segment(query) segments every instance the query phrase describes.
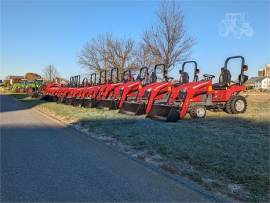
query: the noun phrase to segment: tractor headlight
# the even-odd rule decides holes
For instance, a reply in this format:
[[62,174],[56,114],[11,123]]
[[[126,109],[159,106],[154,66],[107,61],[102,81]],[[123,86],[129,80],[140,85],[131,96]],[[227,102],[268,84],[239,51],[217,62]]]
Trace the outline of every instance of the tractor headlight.
[[179,93],[179,97],[180,101],[184,101],[186,97],[187,93],[188,92],[184,89],[185,90],[181,90]]

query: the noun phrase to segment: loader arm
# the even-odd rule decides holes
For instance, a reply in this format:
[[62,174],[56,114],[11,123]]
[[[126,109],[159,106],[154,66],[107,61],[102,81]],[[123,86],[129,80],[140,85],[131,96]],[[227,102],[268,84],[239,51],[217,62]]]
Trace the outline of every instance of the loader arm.
[[193,85],[189,85],[185,90],[186,90],[186,96],[179,110],[179,119],[183,119],[186,115],[188,113],[189,109],[191,106],[191,104],[196,105],[206,105],[202,103],[206,102],[204,101],[199,97],[202,95],[207,94],[211,94],[212,88],[209,87],[212,87],[212,81],[207,81],[205,82],[197,84],[195,82]]
[[170,92],[170,90],[168,90],[172,87],[172,83],[170,82],[166,82],[164,83],[163,83],[159,85],[152,89],[151,93],[150,94],[149,99],[147,104],[146,113],[150,112],[151,109],[153,104],[154,104],[155,100],[158,99],[157,97],[163,94]]
[[139,91],[139,86],[142,85],[142,82],[140,81],[130,84],[128,84],[123,87],[123,90],[122,95],[120,95],[121,98],[119,104],[119,108],[122,108],[123,105],[125,101],[126,101],[129,94],[136,91]]

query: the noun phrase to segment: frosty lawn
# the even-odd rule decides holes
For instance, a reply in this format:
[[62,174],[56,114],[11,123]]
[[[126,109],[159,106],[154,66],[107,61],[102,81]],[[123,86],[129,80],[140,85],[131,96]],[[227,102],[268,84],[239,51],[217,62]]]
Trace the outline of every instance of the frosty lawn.
[[[13,95],[31,107],[36,106],[40,109],[47,110],[74,124],[79,124],[93,133],[100,133],[104,135],[116,138],[126,144],[142,149],[146,149],[151,153],[158,153],[167,159],[181,163],[186,162],[191,165],[192,168],[181,173],[182,175],[186,175],[205,185],[205,179],[212,181],[206,185],[209,189],[221,191],[228,194],[245,201],[269,201],[269,183],[270,179],[269,172],[269,117],[270,109],[269,105],[270,98],[270,94],[264,94],[263,96],[251,95],[248,98],[248,110],[245,114],[239,115],[230,115],[223,113],[208,112],[207,118],[202,120],[192,120],[188,118],[177,123],[168,123],[149,120],[144,118],[144,116],[137,117],[120,114],[115,111],[108,111],[68,106],[63,104],[49,103],[30,98],[25,95]],[[229,190],[232,184],[239,186],[239,190]]]

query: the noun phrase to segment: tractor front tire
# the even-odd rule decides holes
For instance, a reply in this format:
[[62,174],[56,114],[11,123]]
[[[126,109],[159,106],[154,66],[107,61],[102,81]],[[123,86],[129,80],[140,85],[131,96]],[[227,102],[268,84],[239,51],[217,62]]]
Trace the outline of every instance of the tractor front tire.
[[232,104],[233,98],[231,98],[225,105],[224,111],[229,114],[232,114]]
[[196,119],[205,118],[206,114],[206,110],[205,106],[198,105],[196,106],[191,107],[190,112],[189,111],[190,116],[192,119]]
[[231,106],[232,113],[235,114],[244,113],[246,111],[247,107],[247,102],[245,98],[245,97],[238,95],[236,96],[232,99]]

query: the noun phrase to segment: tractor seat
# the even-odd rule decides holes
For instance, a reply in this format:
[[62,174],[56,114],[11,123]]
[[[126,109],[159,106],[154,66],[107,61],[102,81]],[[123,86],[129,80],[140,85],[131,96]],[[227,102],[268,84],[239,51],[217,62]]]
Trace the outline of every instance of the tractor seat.
[[216,83],[212,85],[213,89],[216,90],[226,90],[228,87],[228,83]]
[[155,72],[152,72],[152,73],[150,77],[150,83],[158,82],[157,81],[157,76]]
[[189,76],[187,72],[182,72],[180,75],[179,83],[183,84],[184,83],[188,83],[189,81]]
[[139,81],[143,79],[140,74],[138,74],[135,81]]
[[218,90],[225,90],[228,86],[229,83],[231,83],[231,75],[230,71],[226,68],[222,67],[224,68],[221,68],[221,73],[219,79],[219,83],[217,83],[213,84],[213,89]]

